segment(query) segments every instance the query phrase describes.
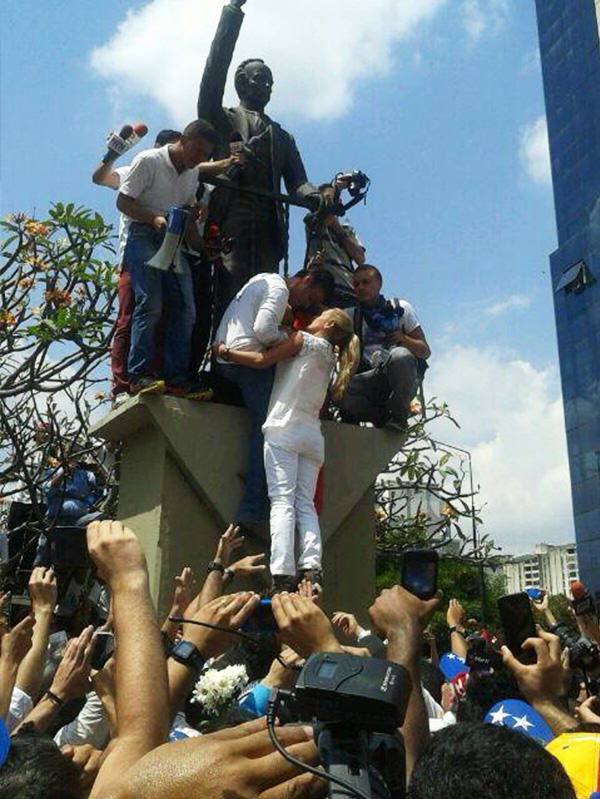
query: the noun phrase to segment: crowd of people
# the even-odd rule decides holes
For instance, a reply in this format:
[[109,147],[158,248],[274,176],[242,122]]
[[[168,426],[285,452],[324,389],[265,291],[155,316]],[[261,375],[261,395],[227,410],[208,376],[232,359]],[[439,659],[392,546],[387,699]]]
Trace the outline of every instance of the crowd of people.
[[[96,578],[109,592],[109,605],[97,603],[89,592],[69,620],[56,614],[57,582],[53,568],[35,567],[29,583],[30,608],[17,608],[3,595],[0,666],[0,798],[136,797],[259,797],[273,799],[325,796],[344,762],[346,787],[334,795],[466,799],[495,796],[507,799],[565,799],[597,797],[600,706],[598,700],[600,629],[592,611],[573,616],[570,648],[561,646],[564,638],[544,596],[533,605],[540,621],[536,634],[514,653],[469,619],[455,598],[445,608],[452,649],[441,656],[427,625],[443,601],[439,593],[425,601],[398,585],[382,591],[360,621],[341,609],[330,618],[323,612],[323,590],[308,579],[266,601],[255,592],[234,590],[236,581],[265,571],[264,555],[243,555],[244,540],[232,524],[223,534],[203,583],[197,587],[191,566],[175,576],[172,605],[161,621],[153,608],[145,559],[135,534],[119,522],[103,520],[89,523],[86,542]],[[365,712],[365,700],[382,692],[381,677],[368,681],[384,658],[398,706],[385,712]],[[597,655],[584,666],[575,658],[576,642],[585,639]],[[307,689],[322,672],[327,701],[311,701]],[[362,683],[354,694],[348,687],[350,675],[361,673]]]

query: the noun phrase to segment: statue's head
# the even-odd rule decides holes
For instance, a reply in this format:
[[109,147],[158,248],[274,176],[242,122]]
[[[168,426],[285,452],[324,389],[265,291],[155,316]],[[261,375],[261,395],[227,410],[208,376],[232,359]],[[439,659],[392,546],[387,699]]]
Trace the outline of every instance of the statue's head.
[[242,103],[250,109],[262,111],[270,100],[273,83],[272,73],[268,66],[260,59],[249,59],[242,62],[236,69],[234,83],[236,91]]

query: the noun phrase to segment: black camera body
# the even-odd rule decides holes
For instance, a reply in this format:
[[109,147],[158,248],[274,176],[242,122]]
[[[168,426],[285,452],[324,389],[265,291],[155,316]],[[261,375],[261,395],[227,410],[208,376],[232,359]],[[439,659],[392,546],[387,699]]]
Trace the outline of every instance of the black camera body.
[[563,622],[559,622],[551,628],[551,632],[558,636],[562,647],[569,649],[569,663],[572,668],[579,668],[587,671],[597,667],[600,663],[600,651],[598,647],[595,643],[584,637],[576,634],[571,627]]
[[[347,797],[355,795],[340,785],[350,785],[362,795],[380,799],[401,799],[405,794],[405,761],[404,744],[397,730],[403,723],[411,688],[410,676],[402,666],[381,659],[359,657],[342,653],[319,653],[308,658],[292,693],[276,691],[274,702],[275,714],[280,718],[313,723],[322,766],[330,776],[329,797]],[[283,700],[283,706],[281,714],[279,708]]]
[[294,703],[299,719],[305,721],[317,720],[326,724],[344,724],[371,732],[394,733],[403,722],[409,695],[410,679],[405,669],[398,664],[374,658],[367,658],[335,653],[321,653],[309,657],[297,681],[294,694]]
[[347,173],[338,173],[336,176],[336,181],[345,182],[347,190],[352,197],[358,197],[362,191],[369,186],[370,180],[366,174],[359,170],[355,170]]

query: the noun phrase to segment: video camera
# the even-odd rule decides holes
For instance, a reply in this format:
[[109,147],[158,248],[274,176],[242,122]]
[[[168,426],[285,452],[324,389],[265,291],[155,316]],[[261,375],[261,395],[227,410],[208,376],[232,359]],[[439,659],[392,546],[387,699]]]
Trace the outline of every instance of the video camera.
[[562,648],[569,648],[569,663],[572,668],[579,668],[585,671],[593,669],[600,665],[600,651],[598,645],[585,637],[577,635],[569,625],[563,622],[559,622],[551,628],[551,632],[559,637]]
[[403,723],[410,692],[410,678],[402,666],[387,661],[338,653],[319,653],[309,658],[300,674],[293,693],[275,689],[270,698],[267,720],[270,735],[278,751],[289,760],[289,756],[277,741],[274,724],[276,718],[313,723],[316,743],[329,785],[329,797],[375,797],[379,799],[401,799],[405,794],[405,759],[403,742],[397,730]]
[[341,173],[336,174],[334,181],[337,184],[344,184],[343,187],[347,189],[350,195],[354,198],[358,197],[362,191],[366,195],[370,186],[370,180],[366,174],[358,170],[354,170],[353,172]]

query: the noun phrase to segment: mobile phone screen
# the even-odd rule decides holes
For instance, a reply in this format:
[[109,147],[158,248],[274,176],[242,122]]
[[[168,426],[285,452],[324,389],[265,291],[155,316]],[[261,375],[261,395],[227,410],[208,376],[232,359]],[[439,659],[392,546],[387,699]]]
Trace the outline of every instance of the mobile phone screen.
[[411,593],[423,599],[431,598],[436,593],[437,585],[438,555],[433,551],[410,551],[403,554],[402,569],[402,586]]
[[95,636],[91,661],[92,668],[97,669],[102,669],[105,664],[114,652],[114,637],[112,633],[108,632],[97,632]]
[[513,654],[523,663],[536,663],[536,655],[534,650],[527,649],[523,650],[522,645],[527,638],[538,636],[534,621],[529,598],[525,592],[501,597],[498,601],[498,608],[507,645]]

